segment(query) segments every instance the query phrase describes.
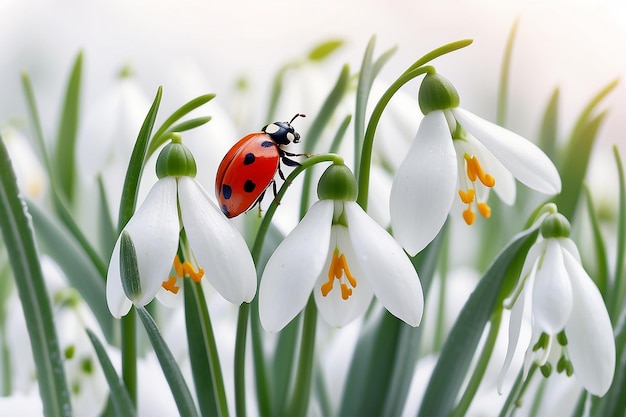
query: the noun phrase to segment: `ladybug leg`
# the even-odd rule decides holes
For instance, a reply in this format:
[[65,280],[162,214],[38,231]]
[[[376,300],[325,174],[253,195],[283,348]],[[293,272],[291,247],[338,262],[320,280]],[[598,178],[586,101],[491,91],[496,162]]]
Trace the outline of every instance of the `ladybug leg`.
[[299,156],[303,156],[307,157],[307,158],[311,156],[310,154],[302,153],[293,153],[285,151],[281,149],[283,154],[284,155],[292,157]]
[[261,204],[265,194],[265,191],[263,191],[260,195],[259,197],[250,209],[251,210],[254,206],[258,205],[258,214],[260,218],[262,214],[262,204]]
[[282,156],[281,161],[287,166],[291,166],[293,167],[302,165],[300,163],[294,160],[290,159],[285,156]]

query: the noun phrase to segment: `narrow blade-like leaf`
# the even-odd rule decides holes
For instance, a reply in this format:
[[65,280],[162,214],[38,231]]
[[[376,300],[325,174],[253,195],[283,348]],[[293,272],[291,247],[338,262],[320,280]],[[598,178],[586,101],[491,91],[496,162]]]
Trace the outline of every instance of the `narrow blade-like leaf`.
[[136,206],[140,180],[142,175],[149,140],[156,118],[162,95],[162,88],[159,87],[152,105],[143,123],[133,150],[127,171],[123,188],[120,204],[118,220],[118,230],[121,231],[133,214]]
[[107,339],[111,340],[113,332],[113,319],[106,304],[105,289],[105,282],[100,271],[96,268],[82,248],[69,232],[54,219],[35,204],[29,204],[29,209],[39,242],[44,253],[52,257],[64,272],[70,285],[77,289],[94,314],[101,328]]
[[200,284],[193,283],[190,279],[184,279],[185,313],[190,360],[193,377],[200,409],[203,416],[215,415],[224,417],[229,415],[221,367],[214,334],[205,298]]
[[445,343],[426,390],[418,415],[423,416],[447,416],[454,407],[462,384],[464,380],[486,324],[494,309],[510,267],[518,257],[524,256],[537,234],[537,228],[533,227],[515,236],[496,258],[488,269],[462,309]]
[[47,292],[26,205],[20,197],[16,179],[8,153],[1,137],[0,139],[0,229],[10,262],[23,311],[36,367],[39,392],[42,399],[44,414],[49,417],[71,416],[71,404],[63,362],[54,325],[51,305]]
[[132,417],[136,416],[136,411],[134,406],[126,389],[118,375],[103,345],[96,335],[91,330],[87,329],[87,333],[90,339],[100,363],[104,374],[109,386],[110,399],[116,417]]
[[137,307],[136,310],[146,331],[158,359],[175,401],[178,409],[181,416],[192,417],[199,417],[199,415],[188,387],[180,369],[169,348],[163,339],[159,330],[153,319],[144,307]]
[[61,117],[56,145],[55,162],[55,167],[58,173],[59,184],[64,196],[69,202],[73,202],[76,172],[76,167],[75,152],[79,118],[80,92],[82,73],[82,60],[83,56],[81,51],[76,58],[69,78]]

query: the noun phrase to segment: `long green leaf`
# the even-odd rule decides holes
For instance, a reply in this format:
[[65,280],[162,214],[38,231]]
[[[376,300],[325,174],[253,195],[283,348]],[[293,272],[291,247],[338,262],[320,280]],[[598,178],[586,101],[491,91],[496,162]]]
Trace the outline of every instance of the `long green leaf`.
[[175,123],[190,112],[212,100],[215,96],[215,94],[206,94],[193,99],[186,103],[169,116],[161,126],[157,130],[148,147],[146,158],[149,158],[164,142],[165,138],[163,134]]
[[[42,129],[32,84],[27,73],[22,72],[22,83],[27,103],[28,110],[34,130],[34,136],[38,151],[46,169],[49,178],[53,204],[58,216],[82,247],[89,257],[96,268],[104,275],[106,271],[106,267],[98,254],[76,223],[74,217],[68,208],[68,199],[66,194],[62,189],[59,178],[59,172],[54,169],[48,155]],[[80,88],[77,85],[75,89]],[[78,82],[74,81],[69,84]],[[69,114],[67,118],[71,118]]]
[[502,69],[500,75],[498,91],[497,113],[496,122],[498,125],[505,126],[506,117],[508,90],[510,71],[510,65],[512,57],[513,48],[518,26],[518,19],[516,19],[509,33],[503,57]]
[[194,283],[188,279],[184,279],[185,313],[189,351],[193,377],[196,388],[196,392],[201,412],[203,416],[215,415],[223,417],[229,415],[224,384],[217,347],[206,302],[202,288],[199,283]]
[[120,204],[118,220],[118,231],[121,231],[131,217],[135,210],[139,185],[143,170],[149,140],[156,118],[162,95],[162,88],[159,87],[152,105],[143,123],[134,147],[126,174]]
[[569,219],[573,221],[584,178],[593,146],[599,129],[606,115],[606,110],[593,118],[592,114],[602,99],[606,97],[617,85],[617,79],[602,89],[589,103],[581,113],[573,130],[564,153],[557,164],[563,180],[562,191],[554,200],[562,214]]
[[600,226],[600,221],[596,212],[591,193],[588,187],[584,187],[587,204],[587,208],[593,237],[593,241],[594,253],[596,261],[596,272],[592,276],[602,295],[606,305],[610,305],[608,297],[609,295],[608,290],[609,274],[607,253],[605,244]]
[[616,255],[614,275],[614,283],[615,287],[613,293],[613,297],[610,304],[611,308],[612,317],[617,317],[617,311],[621,310],[624,303],[624,293],[626,290],[626,283],[624,277],[624,269],[626,245],[626,180],[623,163],[616,145],[613,149],[618,171],[619,195],[618,218],[617,230]]
[[59,347],[49,298],[47,293],[26,205],[21,198],[16,179],[8,153],[2,138],[0,138],[0,227],[9,258],[19,296],[21,301],[36,367],[39,392],[42,399],[44,414],[49,417],[71,416],[70,398],[61,353]]
[[103,345],[96,335],[91,330],[87,329],[87,333],[97,355],[105,377],[109,386],[111,403],[116,417],[133,417],[137,415],[135,408],[126,389],[118,375]]
[[26,100],[28,112],[30,116],[34,131],[34,139],[36,144],[36,148],[50,178],[53,178],[54,174],[46,146],[40,119],[33,86],[29,76],[27,72],[23,71],[21,74],[22,85]]
[[[423,327],[414,328],[401,322],[393,362],[393,367],[387,387],[387,394],[385,398],[384,407],[381,415],[401,415],[409,390],[414,373],[414,368],[406,364],[415,364],[418,359]],[[435,274],[442,249],[447,233],[447,227],[440,232],[438,236],[426,249],[411,259],[419,274],[425,296],[428,294]]]
[[106,258],[112,253],[117,237],[117,232],[109,207],[108,199],[105,187],[101,176],[99,174],[97,178],[99,194],[99,207],[98,212],[99,216],[98,227],[100,239],[100,249]]
[[99,270],[97,270],[87,255],[79,244],[67,230],[62,227],[59,223],[43,210],[36,205],[31,203],[29,207],[38,240],[44,253],[52,257],[64,272],[71,286],[77,289],[94,314],[103,332],[108,340],[112,340],[113,328],[113,320],[106,304],[105,289],[105,283]]
[[426,390],[418,415],[423,416],[447,416],[455,406],[455,402],[486,324],[494,309],[498,300],[510,266],[527,251],[537,235],[537,228],[533,227],[515,236],[494,261],[488,269],[462,309],[457,320],[452,328],[441,353]]
[[199,417],[199,415],[188,387],[183,375],[170,350],[163,339],[156,324],[153,319],[144,307],[137,307],[136,310],[146,331],[158,359],[175,401],[178,409],[181,416],[190,417]]
[[57,169],[60,186],[64,196],[70,203],[73,202],[76,177],[76,167],[75,152],[79,118],[80,92],[82,72],[82,65],[83,55],[81,51],[76,58],[72,70],[68,83],[59,128],[55,152],[55,169]]
[[555,88],[544,112],[540,130],[538,144],[541,149],[554,161],[557,159],[557,147],[559,103],[559,95],[560,97],[559,89]]

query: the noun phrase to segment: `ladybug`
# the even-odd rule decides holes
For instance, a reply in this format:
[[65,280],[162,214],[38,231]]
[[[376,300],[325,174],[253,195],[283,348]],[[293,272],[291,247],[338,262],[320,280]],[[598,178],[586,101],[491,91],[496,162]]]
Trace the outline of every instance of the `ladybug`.
[[274,122],[263,127],[261,132],[248,134],[237,142],[228,152],[220,163],[216,176],[215,191],[222,212],[229,218],[237,216],[253,207],[262,200],[266,190],[272,183],[275,196],[276,194],[276,185],[274,179],[277,170],[280,177],[284,182],[285,177],[280,167],[280,161],[289,166],[299,166],[298,162],[287,158],[304,155],[289,153],[281,147],[300,141],[300,136],[290,124],[298,117],[305,117],[305,114],[297,114],[288,122]]

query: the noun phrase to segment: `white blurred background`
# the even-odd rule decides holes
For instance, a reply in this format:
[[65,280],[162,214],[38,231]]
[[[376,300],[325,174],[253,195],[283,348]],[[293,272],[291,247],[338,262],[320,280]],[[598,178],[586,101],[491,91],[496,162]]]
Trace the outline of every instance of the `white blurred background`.
[[[415,59],[440,44],[463,38],[474,38],[474,46],[436,61],[437,69],[456,84],[462,98],[462,105],[487,118],[495,118],[495,93],[504,45],[514,19],[521,18],[513,59],[508,127],[532,138],[545,103],[554,87],[561,86],[563,123],[569,127],[585,101],[603,86],[626,71],[626,7],[617,1],[398,1],[265,1],[111,1],[23,1],[1,0],[0,5],[0,121],[22,114],[24,105],[19,82],[19,70],[26,69],[33,79],[46,128],[53,129],[57,115],[44,110],[60,108],[61,94],[73,59],[80,49],[85,53],[84,104],[104,93],[121,68],[130,63],[147,97],[152,98],[158,85],[164,85],[164,109],[178,106],[181,100],[205,92],[216,92],[222,105],[226,107],[235,82],[242,75],[248,76],[263,108],[271,75],[287,60],[300,56],[318,42],[330,38],[346,39],[347,44],[327,69],[333,81],[342,63],[348,62],[356,72],[367,41],[375,33],[379,53],[395,45],[400,48],[383,72],[383,79],[391,80]],[[621,110],[626,104],[626,86],[621,85],[611,97],[612,110],[602,136],[607,141],[616,140],[625,129]],[[262,124],[265,111],[250,105],[251,123]]]

